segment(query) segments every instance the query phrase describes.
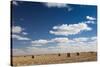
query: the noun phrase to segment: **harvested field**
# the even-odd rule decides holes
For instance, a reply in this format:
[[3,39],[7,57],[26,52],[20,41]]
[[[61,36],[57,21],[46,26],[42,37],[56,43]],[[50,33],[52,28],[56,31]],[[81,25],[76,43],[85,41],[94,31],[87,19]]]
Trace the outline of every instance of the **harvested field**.
[[61,53],[55,54],[50,54],[38,55],[34,55],[20,56],[13,56],[12,59],[12,65],[15,66],[19,66],[22,65],[20,66],[29,65],[34,65],[47,64],[51,64],[64,63],[80,62],[89,61],[96,61],[97,59],[97,53],[95,52],[85,52],[77,53],[79,52],[75,53],[63,53],[59,54]]

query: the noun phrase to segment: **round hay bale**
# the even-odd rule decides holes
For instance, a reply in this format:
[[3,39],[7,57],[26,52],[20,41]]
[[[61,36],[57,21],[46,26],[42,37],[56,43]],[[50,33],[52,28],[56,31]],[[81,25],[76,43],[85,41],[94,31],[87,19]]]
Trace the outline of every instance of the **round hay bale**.
[[61,56],[60,52],[58,55],[59,56]]
[[67,53],[67,57],[70,57],[70,53]]
[[76,52],[77,56],[81,55],[77,52],[77,54]]
[[34,55],[32,55],[33,60],[34,59]]

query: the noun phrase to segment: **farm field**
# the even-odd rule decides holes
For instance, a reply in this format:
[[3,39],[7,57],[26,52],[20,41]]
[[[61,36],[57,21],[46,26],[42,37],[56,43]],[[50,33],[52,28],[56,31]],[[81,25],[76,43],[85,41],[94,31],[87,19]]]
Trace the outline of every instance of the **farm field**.
[[97,52],[83,52],[77,53],[79,52],[75,53],[66,53],[52,54],[47,54],[41,55],[43,54],[39,55],[34,55],[20,56],[13,56],[12,59],[12,65],[15,66],[19,66],[22,65],[20,66],[30,65],[34,65],[47,64],[51,64],[64,63],[69,63],[78,62],[91,61],[96,61],[97,59]]

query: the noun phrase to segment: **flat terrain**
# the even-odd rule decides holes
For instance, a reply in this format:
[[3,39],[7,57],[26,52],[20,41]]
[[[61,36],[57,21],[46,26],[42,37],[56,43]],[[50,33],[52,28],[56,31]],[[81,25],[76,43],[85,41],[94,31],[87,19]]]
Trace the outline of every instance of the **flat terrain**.
[[18,66],[23,65],[21,66],[26,65],[34,65],[47,64],[51,64],[64,63],[80,62],[89,61],[96,61],[97,59],[97,53],[95,52],[82,52],[80,53],[68,53],[54,54],[50,54],[38,55],[34,55],[20,56],[13,56],[12,59],[12,65],[14,66]]

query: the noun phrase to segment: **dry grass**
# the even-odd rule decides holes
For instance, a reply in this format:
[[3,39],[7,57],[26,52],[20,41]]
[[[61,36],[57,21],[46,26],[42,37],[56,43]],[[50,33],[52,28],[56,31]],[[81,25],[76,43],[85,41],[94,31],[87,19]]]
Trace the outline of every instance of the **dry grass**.
[[26,56],[16,56],[12,57],[12,65],[15,66],[23,65],[21,66],[26,65],[35,65],[46,64],[50,64],[63,63],[67,63],[78,62],[91,61],[96,61],[97,59],[97,53],[95,52],[83,52],[79,53],[70,53],[70,57],[68,54],[69,53],[57,54],[52,54],[38,55],[32,56],[34,55]]

